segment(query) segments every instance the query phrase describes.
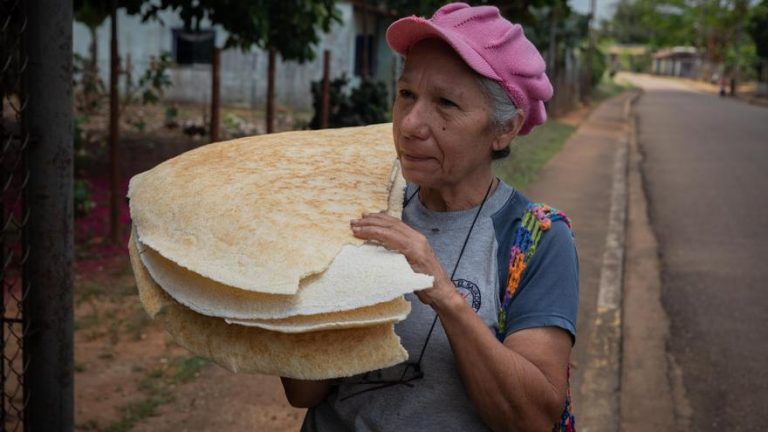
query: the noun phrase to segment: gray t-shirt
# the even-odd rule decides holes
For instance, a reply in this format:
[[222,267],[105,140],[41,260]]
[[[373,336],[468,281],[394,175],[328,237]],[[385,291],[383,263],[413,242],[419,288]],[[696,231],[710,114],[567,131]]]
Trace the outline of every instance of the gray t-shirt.
[[[410,382],[411,386],[395,385],[345,398],[373,385],[361,383],[362,375],[341,380],[324,402],[308,411],[302,431],[476,431],[487,430],[463,387],[446,334],[439,319],[421,361],[422,378]],[[453,279],[455,286],[491,330],[495,332],[500,304],[500,289],[506,282],[506,265],[513,236],[528,203],[528,199],[501,181],[498,187],[485,203],[474,227]],[[506,335],[524,328],[556,326],[568,331],[574,338],[578,295],[578,264],[571,234],[565,223],[557,222],[542,240],[524,276],[508,314]],[[451,274],[478,208],[454,212],[437,212],[426,209],[416,195],[404,208],[403,221],[426,236],[447,273]],[[412,311],[406,320],[397,324],[395,329],[412,362],[417,361],[435,315],[434,309],[421,303],[414,294],[405,296],[412,304]],[[366,375],[367,380],[390,379],[402,377],[403,364]],[[415,187],[408,185],[406,197],[414,195]],[[541,271],[544,261],[548,270]]]

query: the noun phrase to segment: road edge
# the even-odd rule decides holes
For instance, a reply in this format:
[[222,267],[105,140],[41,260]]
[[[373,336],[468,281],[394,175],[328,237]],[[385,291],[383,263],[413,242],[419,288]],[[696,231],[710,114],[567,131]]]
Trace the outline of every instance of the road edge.
[[623,112],[622,137],[618,139],[614,157],[608,225],[598,284],[597,305],[594,322],[594,330],[587,349],[588,358],[583,377],[583,397],[580,423],[582,431],[595,432],[615,432],[619,431],[621,407],[620,401],[622,358],[622,306],[624,273],[628,183],[627,179],[631,125],[631,106],[638,93],[632,89],[615,97],[623,99]]
[[[667,351],[669,336],[669,319],[661,301],[661,266],[657,239],[650,223],[645,182],[642,166],[644,157],[637,135],[637,118],[630,112],[629,119],[628,210],[624,283],[622,345],[621,354],[622,362],[620,388],[619,419],[619,430],[636,432],[653,431],[690,431],[691,408],[685,393],[680,369],[675,360]],[[633,99],[633,103],[642,95],[641,91]]]

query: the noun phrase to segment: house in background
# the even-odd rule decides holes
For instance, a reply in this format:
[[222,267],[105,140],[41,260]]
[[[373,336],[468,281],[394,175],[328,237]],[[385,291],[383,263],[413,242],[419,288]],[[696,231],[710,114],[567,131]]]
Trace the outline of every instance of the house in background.
[[695,47],[675,47],[667,50],[661,50],[655,53],[653,57],[653,73],[657,75],[663,75],[690,78],[695,79],[698,75],[702,61]]
[[[384,83],[392,97],[400,58],[387,47],[384,33],[394,17],[360,1],[348,1],[337,4],[341,19],[341,23],[334,23],[330,31],[320,36],[320,43],[315,47],[316,59],[303,64],[282,61],[277,55],[275,90],[276,104],[297,111],[312,111],[311,82],[322,79],[324,50],[331,50],[330,74],[332,79],[345,74],[350,80],[350,87],[356,87],[366,69],[370,78]],[[142,22],[140,17],[127,15],[121,8],[118,12],[118,41],[122,67],[131,67],[134,83],[149,66],[152,59],[169,52],[175,62],[169,71],[172,85],[165,93],[166,100],[207,104],[211,99],[212,51],[214,46],[223,47],[227,37],[226,31],[215,25],[197,33],[184,32],[182,20],[171,11],[160,15],[161,21]],[[244,53],[236,48],[223,50],[221,54],[220,85],[221,103],[263,110],[266,102],[268,52],[255,47]],[[98,30],[98,65],[101,78],[107,83],[109,76],[109,55],[110,23],[107,19]],[[84,25],[75,21],[73,32],[73,51],[85,57],[89,57],[90,33]],[[368,45],[368,55],[364,56],[363,43]],[[367,56],[367,65],[362,63]]]

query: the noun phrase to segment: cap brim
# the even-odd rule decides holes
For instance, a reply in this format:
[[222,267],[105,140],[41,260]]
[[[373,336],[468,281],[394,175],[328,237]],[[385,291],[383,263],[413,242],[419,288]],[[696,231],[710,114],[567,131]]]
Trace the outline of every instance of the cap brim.
[[387,29],[386,36],[387,43],[396,52],[406,57],[410,48],[416,43],[424,39],[437,38],[446,42],[461,56],[468,66],[481,75],[498,81],[502,81],[501,77],[497,74],[487,61],[480,56],[475,49],[465,42],[462,36],[448,29],[439,28],[426,19],[414,16],[400,19],[394,23]]

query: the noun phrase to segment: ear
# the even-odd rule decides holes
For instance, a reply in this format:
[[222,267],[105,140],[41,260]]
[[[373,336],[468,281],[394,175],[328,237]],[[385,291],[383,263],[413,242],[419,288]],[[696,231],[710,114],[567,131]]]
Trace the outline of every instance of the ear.
[[509,123],[505,129],[497,135],[493,142],[493,150],[498,151],[507,147],[513,139],[517,136],[525,121],[525,115],[522,111],[518,111],[514,118],[509,121]]

